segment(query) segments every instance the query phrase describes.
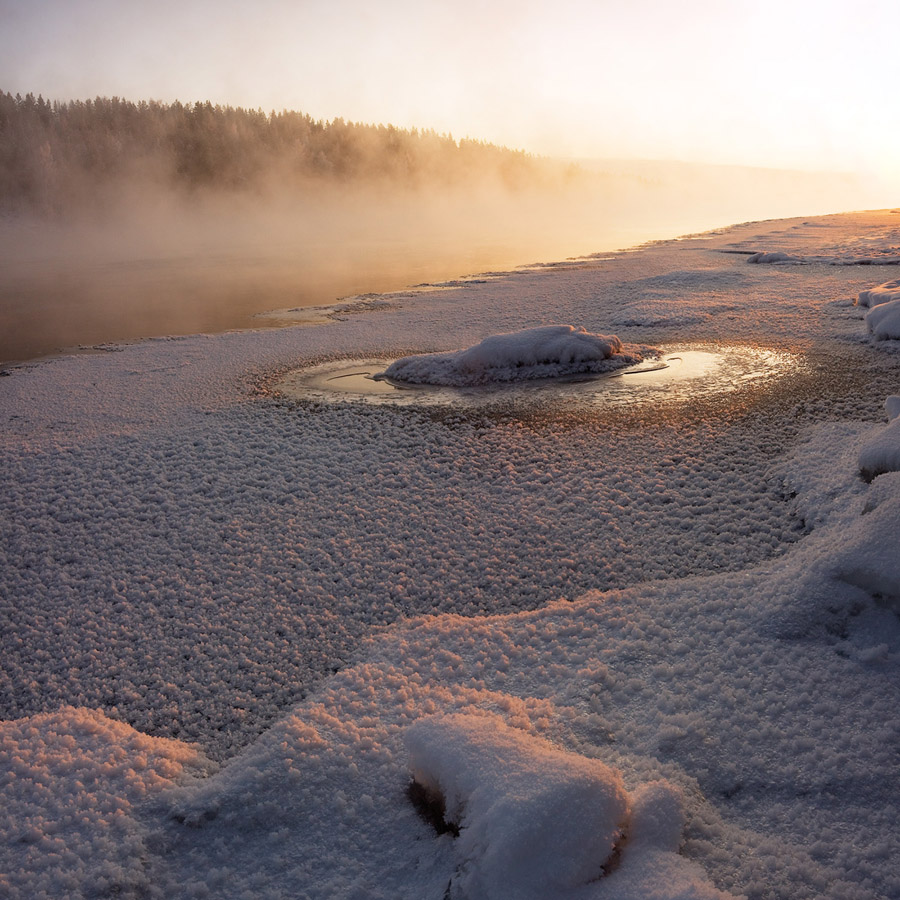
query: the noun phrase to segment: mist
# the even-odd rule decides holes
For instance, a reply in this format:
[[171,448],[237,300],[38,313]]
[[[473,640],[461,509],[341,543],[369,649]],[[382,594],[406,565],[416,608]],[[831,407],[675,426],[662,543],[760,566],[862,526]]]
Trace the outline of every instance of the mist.
[[823,213],[879,205],[877,188],[854,176],[644,161],[552,160],[449,136],[342,122],[318,123],[294,112],[268,116],[220,107],[128,103],[116,100],[63,105],[0,95],[5,102],[0,123],[6,177],[0,188],[0,362],[20,361],[75,347],[87,347],[154,336],[271,327],[306,317],[259,316],[269,311],[327,306],[342,298],[617,249],[748,220]]

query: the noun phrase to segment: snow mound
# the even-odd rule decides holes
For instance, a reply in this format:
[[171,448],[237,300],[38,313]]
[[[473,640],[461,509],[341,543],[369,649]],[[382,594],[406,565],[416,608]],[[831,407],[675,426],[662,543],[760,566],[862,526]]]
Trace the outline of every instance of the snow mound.
[[885,406],[890,422],[878,431],[861,447],[858,458],[858,465],[861,473],[868,481],[883,473],[900,471],[900,395],[892,395],[886,399]]
[[900,612],[900,556],[897,536],[900,531],[900,395],[890,395],[884,403],[889,420],[887,425],[877,430],[861,447],[858,458],[859,470],[866,479],[872,481],[860,516],[850,529],[845,529],[841,547],[833,561],[836,577],[881,598],[883,605]]
[[[884,302],[872,307],[867,313],[865,319],[868,330],[876,339],[885,340],[900,340],[900,299],[895,299],[888,302]],[[900,292],[896,295],[900,297]]]
[[642,361],[643,355],[635,348],[626,349],[618,337],[597,334],[569,325],[550,325],[490,336],[478,344],[464,350],[404,357],[393,363],[379,378],[417,384],[464,387],[584,374],[599,374]]
[[748,256],[747,262],[753,264],[800,264],[804,262],[802,258],[779,251],[773,251],[771,252],[759,252]]
[[459,825],[456,848],[460,863],[460,880],[457,885],[465,896],[484,898],[543,898],[555,896],[601,877],[622,836],[629,805],[619,774],[601,762],[558,750],[549,744],[503,724],[497,717],[454,715],[420,720],[405,732],[413,779],[435,800],[443,803],[445,820]]
[[856,305],[870,308],[878,306],[900,298],[900,279],[896,279],[885,283],[873,288],[860,292],[856,301]]
[[854,585],[881,599],[882,605],[900,612],[900,557],[897,534],[900,529],[900,493],[897,473],[890,473],[877,478],[872,488],[885,478],[884,490],[871,492],[863,514],[853,528],[847,532],[846,538],[834,561],[836,576],[847,583]]
[[414,782],[447,824],[457,825],[458,835],[454,843],[457,865],[447,896],[457,898],[536,900],[647,900],[726,900],[732,896],[713,887],[700,867],[678,855],[685,820],[681,792],[666,781],[651,781],[628,795],[618,772],[599,761],[559,750],[543,740],[509,726],[496,716],[460,713],[419,719],[404,732]]

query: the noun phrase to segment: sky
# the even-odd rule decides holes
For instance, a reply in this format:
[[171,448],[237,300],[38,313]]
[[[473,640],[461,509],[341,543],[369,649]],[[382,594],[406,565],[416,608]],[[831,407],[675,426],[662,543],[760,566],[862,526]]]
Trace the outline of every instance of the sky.
[[327,121],[335,118],[433,129],[551,156],[658,159],[853,172],[900,185],[900,121],[891,97],[900,81],[900,58],[894,38],[900,28],[900,4],[892,0],[563,0],[259,0],[0,0],[0,90],[62,100],[107,96],[189,102],[200,100],[266,110],[296,109]]

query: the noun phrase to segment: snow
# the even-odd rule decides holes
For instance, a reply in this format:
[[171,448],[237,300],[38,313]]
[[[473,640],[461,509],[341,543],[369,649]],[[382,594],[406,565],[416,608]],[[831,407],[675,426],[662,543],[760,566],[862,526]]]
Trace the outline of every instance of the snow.
[[560,896],[601,877],[623,835],[628,806],[620,775],[601,762],[559,750],[506,725],[495,717],[452,716],[421,719],[407,730],[405,740],[410,753],[410,769],[414,781],[430,795],[440,799],[446,821],[458,824],[460,832],[454,847],[459,866],[458,889],[470,896],[497,898],[512,895],[522,898]]
[[895,300],[900,299],[900,279],[896,279],[860,292],[857,299],[857,304],[862,307],[873,308],[879,305],[888,303]]
[[55,712],[0,724],[0,764],[3,805],[0,815],[4,840],[0,847],[0,883],[5,895],[38,898],[124,894],[133,897],[151,889],[154,874],[149,850],[150,832],[139,819],[137,809],[187,777],[207,774],[215,768],[197,750],[182,743],[143,735],[97,711],[64,707]]
[[[564,752],[489,715],[453,715],[421,718],[405,732],[412,777],[441,808],[446,821],[459,824],[459,835],[453,846],[457,869],[452,888],[463,896],[486,898],[557,898],[593,896],[646,897],[648,891],[658,891],[664,878],[669,884],[666,896],[722,898],[729,896],[712,888],[699,871],[678,857],[684,819],[680,790],[664,781],[653,781],[627,796],[619,773],[597,760]],[[672,879],[682,882],[676,892],[671,890]]]
[[900,298],[873,306],[867,313],[865,319],[868,330],[876,339],[885,340],[900,340]]
[[800,258],[780,251],[774,251],[770,252],[761,252],[752,254],[747,257],[747,262],[751,264],[800,264],[804,261]]
[[887,398],[884,405],[890,420],[886,427],[876,430],[860,450],[858,460],[859,468],[864,477],[869,480],[883,473],[900,471],[900,395],[893,395]]
[[[892,900],[900,895],[900,785],[897,755],[900,658],[900,491],[898,357],[887,341],[873,341],[852,298],[884,278],[869,265],[745,266],[746,252],[769,248],[810,260],[885,260],[897,257],[898,217],[886,212],[755,223],[565,266],[519,271],[441,291],[399,295],[320,327],[159,340],[11,369],[0,381],[0,453],[5,475],[0,536],[0,824],[0,894],[14,898],[74,896],[376,898],[514,897]],[[395,358],[476,346],[486,337],[527,332],[543,322],[576,322],[628,344],[724,355],[741,346],[778,362],[764,378],[729,368],[721,391],[662,385],[619,392],[507,391],[498,403],[421,407],[409,402],[373,406],[351,396],[291,401],[273,388],[288,370],[351,358]],[[460,833],[439,832],[409,798],[413,776],[439,793]]]
[[535,379],[568,377],[581,374],[600,374],[642,361],[643,357],[636,348],[625,349],[618,337],[588,333],[584,328],[567,325],[550,325],[504,334],[491,335],[476,345],[460,351],[404,357],[391,364],[380,377],[403,382],[460,387],[468,387],[499,382],[515,382]]

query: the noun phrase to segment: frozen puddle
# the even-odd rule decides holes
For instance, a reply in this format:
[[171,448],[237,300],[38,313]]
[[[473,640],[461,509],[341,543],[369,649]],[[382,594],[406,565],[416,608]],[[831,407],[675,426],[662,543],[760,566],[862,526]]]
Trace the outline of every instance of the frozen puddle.
[[279,378],[273,386],[278,393],[291,398],[333,402],[349,401],[398,405],[487,405],[498,402],[565,400],[578,400],[594,404],[681,401],[734,391],[758,381],[780,377],[796,371],[800,364],[797,356],[785,351],[742,346],[712,348],[663,349],[659,357],[645,360],[637,365],[604,374],[542,379],[465,388],[412,384],[385,379],[382,374],[394,360],[387,358],[339,360],[291,371]]

